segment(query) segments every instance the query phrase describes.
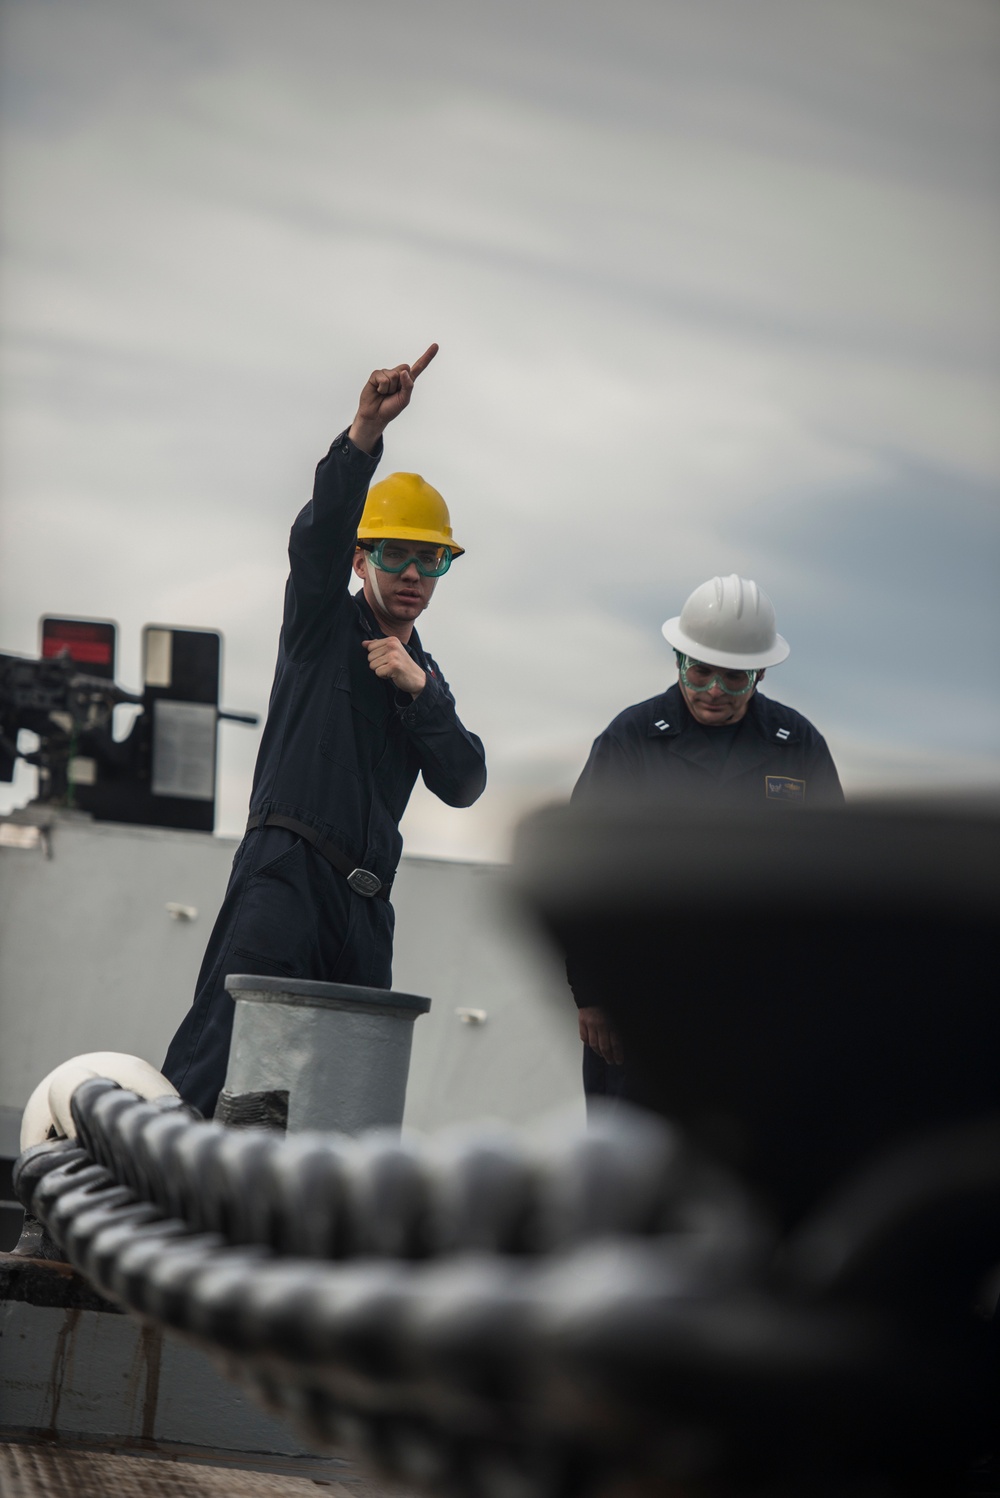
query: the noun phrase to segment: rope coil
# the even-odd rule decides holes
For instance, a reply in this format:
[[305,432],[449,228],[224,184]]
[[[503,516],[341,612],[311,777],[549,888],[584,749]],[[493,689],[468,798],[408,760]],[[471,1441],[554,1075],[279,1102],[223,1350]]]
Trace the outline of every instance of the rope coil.
[[776,1241],[760,1209],[731,1177],[696,1154],[660,1119],[623,1111],[581,1134],[526,1140],[498,1130],[414,1145],[381,1133],[357,1139],[233,1130],[199,1120],[175,1098],[147,1102],[101,1078],[78,1085],[70,1104],[79,1139],[37,1145],[22,1154],[14,1172],[17,1193],[88,1280],[110,1298],[208,1348],[272,1407],[293,1418],[312,1442],[355,1450],[395,1479],[485,1498],[584,1492],[610,1479],[729,1481],[733,1464],[801,1470],[821,1448],[848,1474],[878,1462],[933,1464],[969,1437],[970,1412],[982,1409],[985,1365],[968,1334],[929,1334],[875,1308],[800,1289],[773,1270]]

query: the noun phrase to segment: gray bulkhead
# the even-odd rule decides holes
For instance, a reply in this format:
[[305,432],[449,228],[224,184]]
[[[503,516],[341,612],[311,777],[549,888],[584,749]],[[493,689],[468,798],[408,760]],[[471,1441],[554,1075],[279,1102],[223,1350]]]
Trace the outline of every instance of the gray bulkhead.
[[[0,1145],[7,1158],[16,1153],[20,1112],[38,1081],[67,1057],[107,1049],[138,1055],[159,1067],[172,1033],[190,1003],[203,950],[222,897],[237,840],[196,832],[94,821],[84,815],[34,808],[0,820]],[[393,987],[432,998],[432,1009],[415,1027],[404,1127],[427,1131],[487,1116],[521,1124],[567,1103],[583,1109],[575,1011],[558,963],[506,900],[504,866],[405,856],[393,890],[397,918]]]

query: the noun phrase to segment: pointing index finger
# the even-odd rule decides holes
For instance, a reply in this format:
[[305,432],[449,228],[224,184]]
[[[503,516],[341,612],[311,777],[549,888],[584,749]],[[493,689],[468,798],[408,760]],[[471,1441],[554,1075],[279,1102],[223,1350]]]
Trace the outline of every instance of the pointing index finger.
[[416,379],[430,363],[437,354],[439,347],[438,343],[432,343],[419,359],[412,364],[410,368],[411,378]]

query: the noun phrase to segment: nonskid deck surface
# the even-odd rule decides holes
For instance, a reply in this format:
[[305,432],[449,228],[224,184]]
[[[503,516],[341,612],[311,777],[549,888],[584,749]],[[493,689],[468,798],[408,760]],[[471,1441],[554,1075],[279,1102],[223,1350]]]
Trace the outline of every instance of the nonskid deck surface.
[[345,1472],[337,1478],[290,1475],[282,1472],[251,1470],[155,1456],[144,1456],[16,1442],[0,1444],[0,1495],[4,1498],[108,1498],[109,1493],[118,1498],[316,1498],[321,1493],[334,1498],[409,1498],[405,1491],[374,1481],[345,1464]]

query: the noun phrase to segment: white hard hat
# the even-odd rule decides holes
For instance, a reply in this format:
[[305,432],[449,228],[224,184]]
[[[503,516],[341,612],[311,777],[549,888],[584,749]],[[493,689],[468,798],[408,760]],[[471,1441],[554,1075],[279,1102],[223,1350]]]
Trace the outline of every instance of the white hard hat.
[[697,587],[687,599],[679,616],[667,620],[662,627],[663,636],[674,648],[707,664],[736,669],[761,669],[783,662],[790,653],[790,646],[776,630],[774,608],[769,598],[754,582],[734,575],[724,578],[718,576]]

